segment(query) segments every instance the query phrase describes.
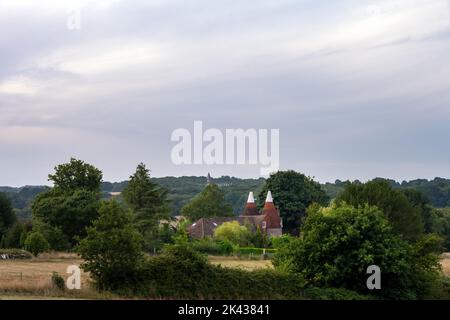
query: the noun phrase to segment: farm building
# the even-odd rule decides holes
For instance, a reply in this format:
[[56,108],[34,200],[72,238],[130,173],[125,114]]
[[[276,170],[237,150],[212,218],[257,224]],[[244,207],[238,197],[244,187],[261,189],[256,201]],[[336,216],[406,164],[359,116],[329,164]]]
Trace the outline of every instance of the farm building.
[[268,191],[264,207],[260,213],[256,206],[253,194],[253,192],[249,193],[248,199],[243,213],[236,217],[220,217],[202,218],[188,226],[188,232],[191,237],[195,239],[200,239],[206,237],[212,237],[214,234],[214,230],[220,225],[226,222],[236,221],[243,225],[250,225],[254,231],[260,229],[261,231],[269,236],[278,236],[282,235],[282,221],[279,211],[274,204],[271,191]]

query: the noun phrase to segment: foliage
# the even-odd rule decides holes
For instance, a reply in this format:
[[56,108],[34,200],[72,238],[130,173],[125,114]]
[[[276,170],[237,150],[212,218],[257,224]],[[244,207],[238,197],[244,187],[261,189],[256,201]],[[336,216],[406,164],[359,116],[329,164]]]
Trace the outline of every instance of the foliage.
[[316,182],[311,178],[297,172],[291,170],[289,171],[279,171],[268,178],[257,198],[258,207],[261,208],[264,206],[265,197],[268,191],[272,191],[275,205],[279,208],[281,216],[283,220],[283,229],[287,232],[297,234],[303,218],[304,218],[307,209],[312,203],[327,204],[329,199],[321,188],[320,184]]
[[298,299],[303,298],[304,283],[298,276],[284,274],[268,269],[249,272],[245,270],[224,268],[209,264],[205,257],[186,246],[169,246],[162,255],[148,259],[143,272],[147,275],[147,289],[144,294],[149,297],[162,298],[195,299]]
[[5,235],[4,240],[4,247],[7,248],[23,248],[24,244],[24,241],[28,232],[30,231],[31,227],[29,224],[26,224],[19,221],[17,221],[7,232]]
[[130,178],[129,182],[123,191],[122,194],[126,204],[134,211],[137,226],[140,230],[155,226],[161,219],[168,219],[169,215],[169,210],[167,198],[168,191],[164,188],[159,187],[156,183],[152,182],[150,178],[150,172],[142,162],[137,167],[136,171]]
[[24,245],[26,250],[30,252],[35,256],[36,256],[40,253],[48,251],[50,248],[49,244],[45,238],[41,233],[37,232],[31,232],[27,237],[25,240]]
[[89,272],[96,286],[100,290],[109,290],[116,291],[130,286],[137,285],[140,281],[138,271],[143,260],[142,243],[142,237],[132,224],[132,218],[121,205],[114,200],[105,202],[100,207],[98,219],[91,226],[87,228],[87,236],[79,242],[76,250],[85,261],[82,265],[83,270]]
[[[83,188],[73,191],[73,193],[62,193],[55,189],[39,194],[33,204],[34,223],[37,225],[40,223],[46,224],[56,233],[62,233],[57,235],[59,239],[66,238],[70,246],[76,245],[76,238],[85,236],[85,230],[98,216],[98,211],[99,203],[98,194]],[[51,243],[57,245],[50,239],[47,240]]]
[[54,287],[62,291],[66,290],[65,289],[65,281],[63,277],[56,272],[53,272],[52,275],[51,280]]
[[71,158],[69,163],[62,164],[55,166],[55,174],[49,174],[49,181],[53,182],[55,189],[64,193],[72,193],[75,191],[82,189],[86,191],[96,193],[100,192],[100,188],[102,179],[102,172],[93,166],[84,162],[84,161]]
[[403,192],[392,188],[388,180],[381,179],[376,179],[364,184],[356,183],[348,184],[342,193],[337,197],[336,202],[340,204],[344,202],[355,207],[362,206],[366,204],[376,206],[384,213],[391,223],[395,233],[401,235],[408,240],[417,240],[423,234],[424,228],[422,217],[422,213],[420,208],[414,206]]
[[194,240],[191,244],[193,249],[198,252],[206,254],[215,255],[225,255],[223,256],[229,255],[233,253],[233,245],[229,241],[225,240],[220,241],[214,240],[210,238],[204,238],[199,240]]
[[235,251],[243,255],[252,255],[259,256],[264,254],[264,252],[267,254],[274,254],[276,251],[276,249],[269,249],[254,247],[238,247]]
[[[173,231],[170,226],[170,210],[167,199],[168,191],[164,188],[162,188],[152,181],[150,177],[150,172],[142,162],[137,167],[136,171],[130,178],[129,182],[122,193],[125,202],[132,211],[134,219],[134,224],[144,237],[144,243],[146,250],[154,250],[161,249],[163,244],[170,241]],[[161,224],[161,221],[166,222]]]
[[233,244],[237,245],[241,245],[243,246],[248,245],[251,234],[249,230],[244,226],[240,225],[238,221],[229,221],[231,222],[226,222],[217,227],[214,231],[214,238],[218,240],[227,241]]
[[218,186],[214,184],[210,184],[205,187],[202,192],[193,198],[191,202],[184,206],[181,211],[182,215],[193,221],[203,217],[216,217],[233,216],[232,208],[229,204],[225,202],[224,193]]
[[[325,287],[344,288],[364,294],[374,294],[384,298],[395,299],[412,299],[429,297],[439,277],[439,264],[437,255],[429,249],[435,245],[433,239],[418,242],[412,245],[402,239],[393,232],[389,222],[377,207],[367,206],[355,208],[345,204],[328,208],[312,207],[308,212],[308,216],[302,230],[302,238],[291,239],[280,246],[272,264],[278,269],[285,270],[301,275],[314,286]],[[371,292],[366,288],[367,267],[371,265],[376,265],[380,267],[382,274],[382,290]]]
[[7,231],[16,221],[16,217],[13,211],[13,210],[10,199],[3,193],[0,192],[0,238],[4,237],[3,236]]
[[443,240],[442,247],[443,245],[443,251],[450,251],[450,208],[440,208],[438,209],[434,209],[430,212],[432,213],[430,232],[432,232],[439,235]]

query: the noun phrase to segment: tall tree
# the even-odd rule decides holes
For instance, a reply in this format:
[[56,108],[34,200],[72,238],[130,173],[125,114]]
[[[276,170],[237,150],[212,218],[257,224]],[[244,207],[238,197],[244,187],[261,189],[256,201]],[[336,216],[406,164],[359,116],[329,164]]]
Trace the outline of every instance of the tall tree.
[[135,221],[139,230],[144,230],[154,226],[162,219],[168,219],[169,217],[170,209],[168,205],[168,190],[151,181],[150,172],[142,162],[137,167],[135,173],[130,177],[130,181],[123,191],[122,194],[126,204],[130,207],[135,215]]
[[16,217],[13,210],[10,199],[3,193],[0,192],[0,240],[7,231],[16,221]]
[[423,234],[424,228],[420,209],[416,207],[411,203],[406,195],[401,190],[393,189],[389,181],[378,178],[363,184],[357,184],[353,183],[346,186],[344,190],[336,199],[337,203],[346,203],[356,207],[368,204],[377,207],[382,210],[391,223],[394,231],[398,234],[403,236],[405,239],[413,241],[418,239]]
[[287,171],[280,171],[271,175],[266,181],[257,199],[258,207],[263,208],[266,194],[270,190],[273,196],[275,205],[279,208],[283,223],[284,230],[293,234],[298,234],[301,225],[306,213],[306,210],[311,204],[316,203],[324,205],[328,203],[329,199],[325,193],[321,188],[320,184],[316,182],[311,178],[292,170]]
[[77,243],[77,239],[84,236],[86,227],[90,225],[98,216],[98,210],[100,199],[100,187],[102,179],[102,175],[101,171],[93,166],[82,161],[72,158],[69,163],[62,164],[55,167],[55,173],[49,175],[49,180],[54,183],[54,187],[38,195],[35,199],[32,205],[33,219],[36,226],[35,231],[41,232],[44,236],[48,236],[47,240],[51,245],[53,249],[61,249],[63,240],[68,241],[68,245],[72,246]]
[[208,184],[203,190],[203,191],[192,199],[191,202],[184,206],[181,211],[182,215],[193,221],[203,217],[220,217],[233,216],[233,210],[231,205],[225,202],[224,196],[224,192],[215,184]]

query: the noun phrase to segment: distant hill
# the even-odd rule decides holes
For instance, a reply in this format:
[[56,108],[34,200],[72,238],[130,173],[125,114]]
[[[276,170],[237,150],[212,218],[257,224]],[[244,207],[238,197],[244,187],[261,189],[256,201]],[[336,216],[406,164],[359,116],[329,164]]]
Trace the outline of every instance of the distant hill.
[[[172,208],[172,214],[177,215],[185,204],[203,189],[207,182],[206,177],[188,176],[182,177],[172,177],[152,178],[153,181],[168,189]],[[232,205],[235,213],[238,214],[243,210],[247,197],[249,191],[253,191],[257,196],[265,180],[263,178],[257,179],[243,179],[226,176],[218,178],[213,178],[212,182],[218,184],[225,192],[225,200]],[[397,182],[390,179],[391,185],[395,188],[410,188],[418,190],[428,197],[433,205],[439,208],[450,207],[450,179],[438,178],[432,180],[420,179],[409,181]],[[42,186],[25,186],[20,188],[6,187],[0,187],[0,192],[4,192],[9,196],[16,211],[17,216],[21,219],[29,219],[31,216],[31,204],[35,196],[49,187]],[[349,181],[343,181],[337,180],[333,183],[326,183],[321,185],[323,189],[331,199],[335,198],[344,188]],[[103,182],[102,186],[103,198],[111,198],[110,192],[122,192],[127,184],[127,180],[122,182]]]

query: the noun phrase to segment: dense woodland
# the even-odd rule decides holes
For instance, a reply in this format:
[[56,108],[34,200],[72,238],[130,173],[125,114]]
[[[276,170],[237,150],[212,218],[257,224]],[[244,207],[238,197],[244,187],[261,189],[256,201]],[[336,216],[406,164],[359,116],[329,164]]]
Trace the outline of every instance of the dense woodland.
[[[168,189],[172,215],[178,215],[182,207],[186,204],[196,195],[201,192],[206,184],[206,177],[186,176],[184,177],[173,177],[151,178],[155,183]],[[413,189],[421,192],[430,202],[435,208],[443,208],[450,207],[450,179],[440,178],[438,177],[432,180],[418,179],[409,181],[397,182],[393,180],[388,180],[393,188],[398,189]],[[246,200],[249,191],[254,191],[256,195],[261,189],[264,183],[265,179],[242,179],[234,177],[224,176],[223,177],[211,179],[216,184],[225,192],[225,199],[233,208],[234,214],[239,214],[242,210]],[[48,189],[44,186],[25,186],[20,188],[6,187],[0,187],[0,192],[6,193],[11,200],[14,208],[19,219],[31,219],[31,204],[33,199],[40,193]],[[327,183],[320,185],[330,199],[334,199],[351,181],[345,181],[337,180],[333,183]],[[109,198],[109,192],[122,192],[128,183],[126,180],[122,182],[103,182],[101,186],[104,198]],[[353,183],[360,183],[357,180]]]

